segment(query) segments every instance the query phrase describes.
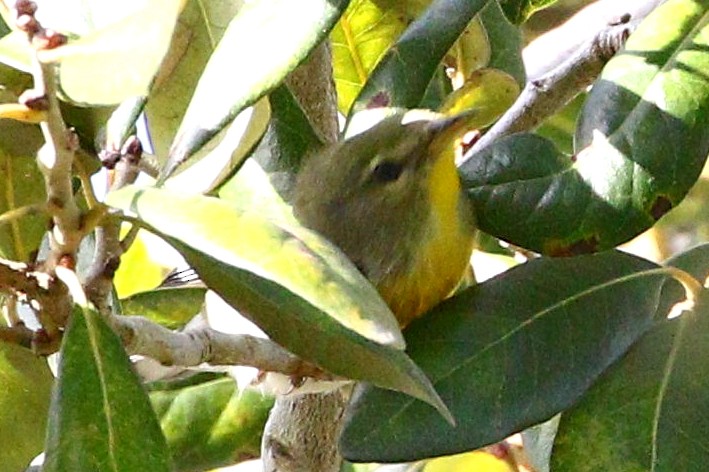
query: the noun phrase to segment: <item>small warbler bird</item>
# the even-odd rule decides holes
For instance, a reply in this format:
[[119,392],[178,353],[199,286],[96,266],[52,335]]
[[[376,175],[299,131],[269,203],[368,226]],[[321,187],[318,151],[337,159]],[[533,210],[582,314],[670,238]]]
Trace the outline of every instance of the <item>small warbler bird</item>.
[[463,134],[465,122],[464,115],[448,118],[415,110],[398,112],[358,135],[328,147],[306,160],[296,180],[293,203],[295,215],[303,225],[320,233],[341,248],[377,289],[403,327],[448,296],[458,286],[468,267],[473,245],[475,226],[471,204],[463,194],[454,160],[454,139]]

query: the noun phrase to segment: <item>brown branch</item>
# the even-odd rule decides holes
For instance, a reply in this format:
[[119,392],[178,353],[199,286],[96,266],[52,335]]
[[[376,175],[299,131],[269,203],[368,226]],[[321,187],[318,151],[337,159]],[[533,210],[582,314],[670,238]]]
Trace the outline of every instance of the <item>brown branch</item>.
[[589,39],[582,43],[570,56],[542,75],[528,82],[521,94],[512,106],[493,127],[482,136],[465,155],[464,160],[487,147],[501,137],[518,132],[532,130],[563,107],[595,81],[606,63],[622,46],[629,35],[645,16],[620,15],[609,24],[606,24]]
[[111,325],[122,340],[127,352],[131,354],[138,354],[150,357],[165,365],[170,365],[190,367],[206,363],[213,365],[245,365],[255,367],[263,371],[276,372],[297,378],[308,377],[324,380],[335,380],[333,376],[313,365],[304,361],[270,340],[247,335],[238,335],[226,334],[207,327],[176,332],[163,327],[145,318],[137,316],[116,316],[110,318]]
[[43,329],[33,332],[32,347],[39,354],[47,354],[55,352],[58,348],[61,337],[61,329],[65,326],[73,306],[64,285],[44,272],[33,270],[26,264],[0,259],[0,292],[7,293],[17,298],[19,302],[25,303],[35,310]]

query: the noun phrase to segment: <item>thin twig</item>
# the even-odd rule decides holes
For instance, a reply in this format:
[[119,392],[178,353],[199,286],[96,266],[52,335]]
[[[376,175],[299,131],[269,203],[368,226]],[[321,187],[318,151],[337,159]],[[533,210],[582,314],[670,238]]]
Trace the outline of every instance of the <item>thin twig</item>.
[[46,204],[32,204],[13,209],[6,212],[0,215],[0,225],[2,225],[22,218],[40,213],[46,210]]

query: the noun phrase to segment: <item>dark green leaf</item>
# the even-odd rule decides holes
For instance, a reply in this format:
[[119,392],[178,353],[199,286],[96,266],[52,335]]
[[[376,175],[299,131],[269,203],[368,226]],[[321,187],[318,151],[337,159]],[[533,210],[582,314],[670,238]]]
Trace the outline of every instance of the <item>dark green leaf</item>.
[[246,3],[231,22],[205,69],[170,151],[169,160],[162,175],[167,176],[224,128],[244,109],[277,86],[285,76],[307,57],[309,53],[328,33],[347,6],[348,0],[317,0],[305,4],[288,0],[259,0]]
[[359,389],[350,410],[341,445],[345,458],[360,461],[405,461],[466,451],[504,439],[509,435],[546,419],[571,405],[588,389],[592,382],[648,328],[656,311],[664,275],[651,272],[657,267],[647,261],[617,251],[595,255],[561,259],[537,259],[512,269],[495,278],[465,290],[410,326],[406,333],[409,354],[433,381],[436,388],[453,413],[458,425],[454,429],[403,395],[367,387]]
[[151,389],[150,398],[159,417],[174,461],[177,465],[176,471],[200,471],[229,465],[239,461],[258,457],[260,453],[260,437],[273,401],[271,397],[266,397],[252,390],[238,391],[232,378],[222,378],[177,389]]
[[525,84],[525,70],[522,58],[522,35],[520,29],[509,22],[503,13],[498,2],[491,1],[480,11],[480,17],[487,33],[491,51],[491,56],[487,67],[501,70],[513,76],[522,88]]
[[208,286],[244,315],[256,323],[274,340],[302,358],[313,362],[332,373],[402,391],[433,404],[442,412],[446,411],[428,380],[403,352],[403,342],[395,319],[375,290],[341,253],[326,241],[292,222],[277,222],[266,219],[262,213],[240,210],[218,199],[194,195],[188,196],[165,190],[127,188],[107,196],[108,203],[133,212],[180,252]]
[[[636,344],[623,359],[611,368],[587,394],[583,401],[562,416],[552,458],[552,470],[577,472],[605,470],[622,471],[705,471],[709,455],[703,440],[709,433],[709,424],[706,414],[709,409],[709,365],[706,361],[709,356],[709,293],[704,290],[694,311],[682,314],[679,318],[663,319]],[[687,252],[670,261],[670,265],[686,270],[703,280],[709,272],[709,244]]]
[[486,4],[488,0],[434,0],[429,8],[411,24],[380,61],[357,98],[353,107],[354,112],[375,107],[416,108],[422,100],[428,86],[435,74],[444,56],[473,18]]
[[44,358],[40,358],[27,349],[14,345],[0,342],[0,404],[0,443],[2,462],[2,471],[7,472],[23,472],[31,460],[43,450],[47,414],[53,377]]
[[122,311],[126,315],[140,315],[169,328],[174,329],[182,327],[194,317],[200,310],[202,306],[206,289],[197,287],[180,287],[176,288],[163,288],[135,294],[121,301]]
[[256,153],[256,158],[267,173],[284,172],[294,175],[300,167],[301,161],[307,154],[322,146],[322,142],[317,135],[304,112],[286,85],[280,85],[268,96],[271,107],[271,119],[264,144],[267,148],[263,154]]
[[548,254],[571,254],[612,248],[645,230],[682,199],[697,178],[709,151],[709,78],[702,71],[709,67],[709,31],[705,9],[688,0],[676,0],[666,4],[647,18],[627,43],[625,51],[609,62],[600,81],[591,92],[576,133],[577,154],[572,158],[562,155],[546,140],[523,134],[503,138],[465,163],[461,170],[465,187],[474,202],[481,229],[515,244]]
[[53,392],[48,426],[44,472],[64,472],[103,471],[140,472],[148,470],[155,472],[170,470],[170,461],[165,440],[146,393],[134,372],[119,339],[94,310],[77,308],[73,312],[69,326],[63,337],[58,378]]

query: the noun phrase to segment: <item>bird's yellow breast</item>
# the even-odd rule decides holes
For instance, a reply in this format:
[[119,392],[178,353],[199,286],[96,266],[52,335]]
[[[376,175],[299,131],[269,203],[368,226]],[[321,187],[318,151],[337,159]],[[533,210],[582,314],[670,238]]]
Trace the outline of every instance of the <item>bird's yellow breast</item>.
[[406,274],[399,274],[381,281],[377,288],[398,319],[402,327],[437,304],[452,293],[461,281],[468,267],[473,245],[475,228],[470,204],[462,193],[458,174],[454,163],[453,150],[450,141],[441,140],[440,144],[434,141],[431,146],[440,146],[447,145],[451,150],[433,149],[433,154],[438,158],[429,172],[427,190],[429,202],[428,221],[420,221],[426,227],[413,262]]

